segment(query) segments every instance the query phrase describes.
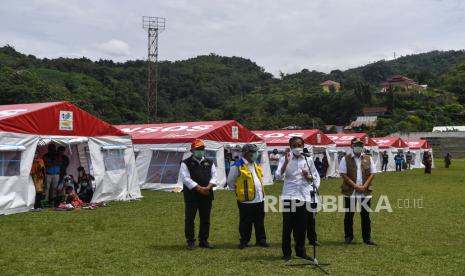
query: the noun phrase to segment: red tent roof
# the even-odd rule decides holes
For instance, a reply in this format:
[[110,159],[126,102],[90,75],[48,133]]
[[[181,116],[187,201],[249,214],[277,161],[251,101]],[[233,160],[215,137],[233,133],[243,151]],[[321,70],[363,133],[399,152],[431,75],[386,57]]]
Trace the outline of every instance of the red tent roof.
[[426,141],[428,140],[404,140],[404,141],[408,146],[411,149],[430,149],[431,147],[431,145]]
[[134,144],[159,144],[182,143],[189,143],[196,139],[200,139],[224,142],[238,142],[242,143],[255,142],[262,142],[263,140],[239,123],[231,120],[232,121],[217,121],[195,122],[173,123],[153,124],[131,125],[118,125],[117,128],[132,136]]
[[16,104],[17,105],[0,105],[0,131],[44,135],[69,136],[128,136],[114,127],[81,109],[67,102],[50,102],[48,103]]
[[350,147],[352,139],[356,138],[360,138],[364,142],[365,146],[377,146],[377,143],[370,138],[366,133],[349,133],[345,134],[326,134],[326,136],[330,138],[336,145],[338,147]]
[[385,137],[381,138],[372,138],[378,145],[379,148],[387,148],[391,147],[398,148],[405,148],[409,147],[407,145],[401,138],[397,137]]
[[316,146],[333,144],[335,143],[319,130],[315,129],[310,130],[271,130],[257,131],[253,131],[256,135],[264,139],[268,147],[269,146],[289,146],[289,139],[294,136],[301,137],[304,139],[305,144],[313,145]]

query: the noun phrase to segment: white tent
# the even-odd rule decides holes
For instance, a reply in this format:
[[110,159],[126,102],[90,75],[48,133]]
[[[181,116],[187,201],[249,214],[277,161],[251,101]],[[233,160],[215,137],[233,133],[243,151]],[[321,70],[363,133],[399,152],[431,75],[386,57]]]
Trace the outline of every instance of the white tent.
[[268,151],[272,151],[273,149],[277,149],[283,151],[289,147],[289,139],[292,137],[301,137],[304,141],[305,145],[309,150],[314,160],[317,156],[322,160],[323,156],[326,155],[328,162],[328,166],[325,177],[339,177],[336,171],[337,161],[337,153],[335,144],[327,136],[317,129],[313,129],[311,130],[268,130],[252,131],[258,136],[264,139],[266,143]]
[[66,146],[70,162],[67,173],[77,175],[77,167],[82,166],[95,177],[94,185],[95,189],[92,202],[100,202],[114,200],[127,200],[141,197],[139,186],[137,186],[134,154],[130,137],[119,130],[71,104],[66,102],[11,105],[0,106],[0,214],[9,214],[27,211],[33,208],[35,197],[35,190],[30,173],[33,159],[36,149],[43,154],[45,145],[52,143]]
[[136,161],[141,188],[146,189],[172,191],[183,187],[182,181],[179,174],[180,168],[180,162],[191,155],[190,150],[191,142],[196,139],[201,139],[205,142],[207,158],[213,160],[217,169],[218,188],[223,188],[226,183],[225,158],[224,151],[249,143],[256,144],[262,153],[260,161],[264,171],[264,185],[273,184],[269,166],[268,155],[263,140],[235,121],[208,121],[206,122],[194,122],[140,125],[121,125],[115,127],[132,136],[137,156]]
[[408,151],[408,147],[406,143],[402,139],[398,137],[385,137],[381,138],[372,138],[377,144],[379,149],[380,155],[380,160],[377,165],[379,173],[381,172],[382,164],[382,155],[385,151],[388,156],[388,160],[387,171],[395,171],[396,167],[394,159],[398,152],[403,152],[404,154]]
[[433,161],[432,164],[433,169],[434,167],[434,161],[432,148],[429,143],[425,140],[404,140],[406,144],[407,144],[412,155],[412,161],[411,168],[424,168],[423,161],[423,157],[425,152],[429,152],[431,155]]

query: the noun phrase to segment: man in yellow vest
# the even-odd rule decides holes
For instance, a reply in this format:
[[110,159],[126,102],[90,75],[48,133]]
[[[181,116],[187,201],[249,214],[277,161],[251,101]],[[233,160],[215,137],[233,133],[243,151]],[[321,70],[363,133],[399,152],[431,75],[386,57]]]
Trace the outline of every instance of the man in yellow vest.
[[372,191],[372,182],[376,172],[376,168],[371,156],[363,154],[364,144],[360,138],[354,138],[352,141],[352,152],[342,158],[339,167],[339,171],[343,179],[343,182],[341,186],[341,191],[344,197],[344,201],[345,215],[344,220],[345,244],[351,244],[354,237],[353,232],[353,219],[357,200],[361,206],[360,212],[361,216],[362,234],[363,242],[368,245],[376,245],[371,239],[371,221],[369,215],[371,203]]
[[251,238],[252,226],[255,226],[256,246],[267,247],[269,246],[266,240],[266,236],[264,222],[265,213],[264,208],[264,199],[263,176],[262,168],[256,161],[259,156],[258,147],[253,144],[245,144],[242,149],[242,158],[235,162],[230,171],[227,182],[230,190],[235,191],[239,212],[239,216],[240,220],[239,224],[240,240],[239,249],[243,249],[247,247]]

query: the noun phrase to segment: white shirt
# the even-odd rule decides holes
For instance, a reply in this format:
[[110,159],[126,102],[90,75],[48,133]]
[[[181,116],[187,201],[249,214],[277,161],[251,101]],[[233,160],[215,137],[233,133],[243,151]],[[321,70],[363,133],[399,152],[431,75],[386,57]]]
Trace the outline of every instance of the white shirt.
[[280,156],[281,155],[277,154],[271,153],[269,159],[269,161],[270,165],[277,166],[279,164]]
[[[191,179],[191,176],[189,170],[187,166],[183,161],[181,165],[180,171],[182,182],[189,190],[195,189],[194,188],[199,184],[197,183]],[[211,174],[212,176],[209,182],[213,184],[217,184],[217,177],[216,168],[214,164],[212,164],[211,170]],[[199,162],[195,157],[191,158],[196,161],[200,164],[206,158],[202,158]]]
[[[264,201],[264,197],[262,187],[262,185],[257,173],[256,172],[254,164],[247,161],[246,159],[242,158],[244,162],[249,168],[252,173],[255,189],[255,196],[253,200],[249,201],[241,202],[244,203],[258,203]],[[229,173],[227,181],[228,186],[231,191],[235,191],[236,187],[235,186],[236,179],[240,176],[239,170],[237,166],[232,166]]]
[[303,155],[298,157],[297,158],[292,153],[285,171],[284,176],[281,175],[281,171],[285,161],[285,155],[280,159],[277,171],[276,172],[276,178],[280,179],[284,178],[284,183],[281,198],[286,199],[305,201],[313,203],[318,203],[318,198],[317,194],[312,200],[311,193],[313,191],[312,182],[308,180],[302,175],[303,170],[309,171],[313,178],[313,182],[316,191],[320,185],[320,177],[316,169],[312,158],[307,156],[306,160]]
[[[357,175],[355,184],[358,186],[363,186],[363,182],[361,164],[362,156],[364,155],[360,155],[360,157],[358,157],[352,152],[348,154],[354,158],[357,169]],[[345,157],[343,157],[340,162],[339,167],[339,173],[342,174],[347,174],[347,166]],[[370,157],[371,168],[370,171],[371,174],[376,174],[376,167],[373,161],[373,158]],[[354,189],[353,194],[353,196],[358,195],[356,196],[361,196],[364,194],[362,193],[357,193]]]

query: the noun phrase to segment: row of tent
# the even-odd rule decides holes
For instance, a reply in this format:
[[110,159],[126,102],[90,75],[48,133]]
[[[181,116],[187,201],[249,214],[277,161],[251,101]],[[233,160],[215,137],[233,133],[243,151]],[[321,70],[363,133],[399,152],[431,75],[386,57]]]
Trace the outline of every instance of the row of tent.
[[251,131],[235,121],[218,121],[114,126],[105,122],[67,102],[8,105],[0,105],[0,214],[9,214],[27,211],[33,208],[35,197],[35,190],[30,173],[36,149],[43,155],[49,142],[67,147],[66,154],[71,158],[67,173],[77,175],[77,167],[82,166],[95,177],[95,189],[92,202],[136,199],[141,197],[140,189],[149,189],[170,191],[183,188],[179,174],[181,161],[190,155],[190,144],[195,139],[203,139],[206,145],[206,156],[213,160],[217,168],[219,187],[226,183],[225,150],[234,152],[247,143],[256,144],[262,153],[260,161],[264,172],[264,184],[268,185],[273,183],[269,162],[268,152],[276,148],[282,150],[288,147],[288,139],[293,136],[302,137],[313,156],[327,155],[329,165],[326,176],[331,177],[338,177],[338,163],[342,153],[350,149],[350,141],[355,137],[360,137],[365,140],[379,170],[381,170],[380,153],[386,151],[390,159],[388,170],[394,170],[393,157],[400,150],[410,150],[414,155],[414,167],[421,167],[421,159],[424,151],[431,151],[429,144],[423,140],[404,141],[399,138],[369,138],[365,133],[325,135],[318,130],[301,130]]

